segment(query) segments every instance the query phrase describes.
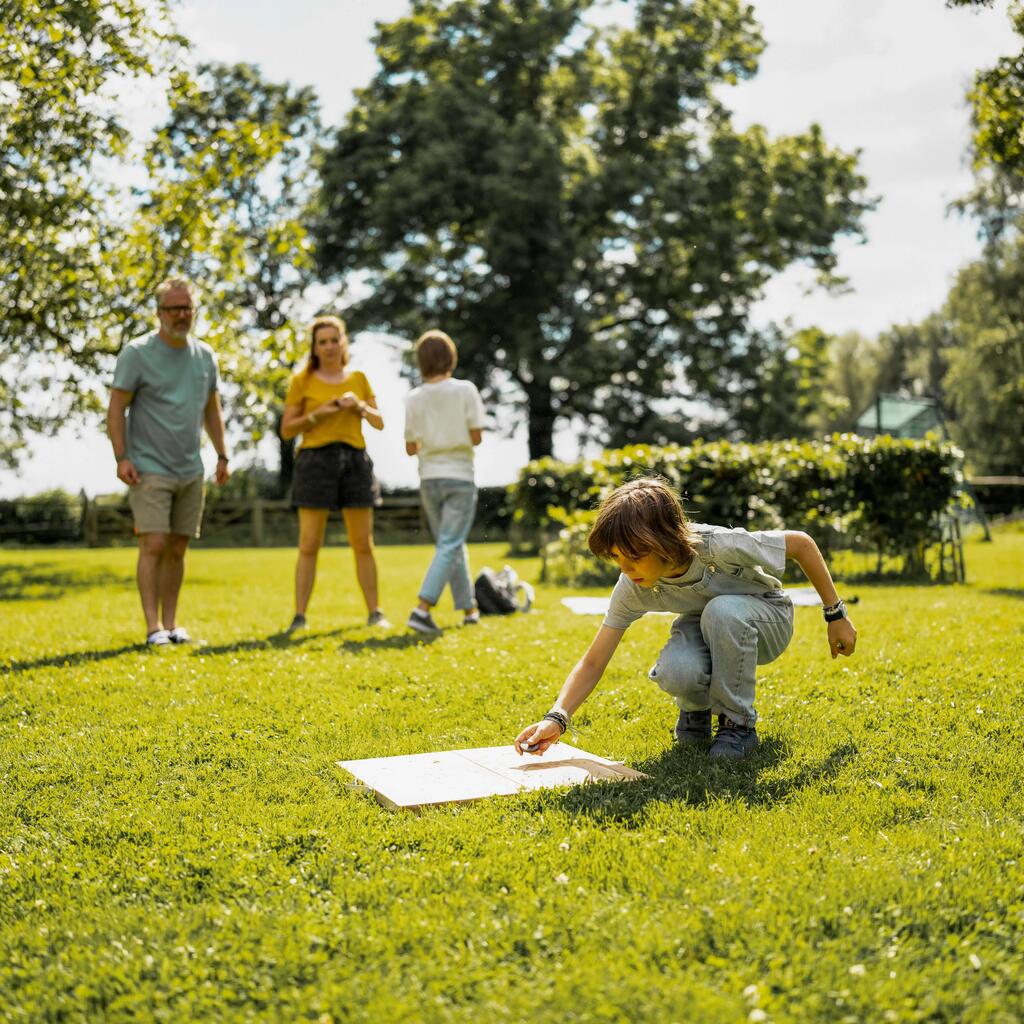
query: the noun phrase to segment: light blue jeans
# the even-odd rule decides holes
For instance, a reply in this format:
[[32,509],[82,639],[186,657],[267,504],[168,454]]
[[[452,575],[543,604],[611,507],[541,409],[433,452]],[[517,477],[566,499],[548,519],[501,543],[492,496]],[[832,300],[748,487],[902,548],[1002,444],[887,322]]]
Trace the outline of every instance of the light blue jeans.
[[419,598],[434,606],[438,601],[446,584],[450,585],[455,609],[467,610],[476,606],[469,571],[468,556],[465,543],[473,523],[477,502],[477,488],[473,482],[465,480],[432,478],[421,481],[420,494],[427,521],[436,544],[436,550],[419,592]]
[[679,708],[689,712],[711,709],[713,714],[724,714],[740,725],[753,727],[757,718],[754,703],[756,665],[772,662],[784,651],[793,634],[793,605],[788,597],[778,591],[766,596],[722,595],[713,597],[704,608],[700,618],[681,616],[674,621],[669,639],[650,672],[650,678],[674,698]]

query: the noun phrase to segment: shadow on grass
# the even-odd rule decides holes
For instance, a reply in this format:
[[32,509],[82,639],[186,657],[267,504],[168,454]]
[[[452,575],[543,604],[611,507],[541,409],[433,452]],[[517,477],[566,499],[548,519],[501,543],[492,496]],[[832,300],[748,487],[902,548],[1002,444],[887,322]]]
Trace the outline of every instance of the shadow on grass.
[[72,667],[91,662],[113,659],[128,653],[138,653],[147,649],[145,643],[134,643],[119,647],[100,650],[77,651],[54,655],[23,661],[12,661],[5,664],[0,661],[0,668],[4,673],[13,675],[44,667]]
[[1014,598],[1020,600],[1024,600],[1024,589],[1018,588],[993,588],[983,591],[988,595]]
[[55,600],[67,595],[70,591],[113,586],[128,586],[135,584],[130,576],[118,575],[105,570],[70,571],[65,567],[58,567],[56,563],[49,562],[24,567],[16,565],[0,565],[0,601],[37,600]]
[[194,656],[212,656],[259,650],[298,648],[309,642],[335,637],[346,631],[339,629],[315,633],[303,631],[299,633],[291,634],[280,632],[259,638],[242,639],[218,645],[208,644],[201,644],[194,646],[190,653]]
[[442,634],[405,633],[397,635],[385,636],[375,636],[360,640],[343,640],[339,645],[339,650],[345,652],[355,652],[381,650],[402,650],[432,643],[439,639]]
[[788,759],[790,751],[787,743],[770,737],[763,740],[755,753],[739,763],[711,762],[704,749],[669,748],[660,756],[633,766],[650,777],[638,781],[575,787],[554,797],[560,805],[571,813],[628,825],[640,825],[645,806],[650,802],[681,802],[694,807],[703,807],[722,799],[739,799],[749,807],[770,806],[809,786],[833,780],[856,757],[857,749],[853,742],[839,745],[820,761],[806,765],[790,777],[761,780],[761,774]]

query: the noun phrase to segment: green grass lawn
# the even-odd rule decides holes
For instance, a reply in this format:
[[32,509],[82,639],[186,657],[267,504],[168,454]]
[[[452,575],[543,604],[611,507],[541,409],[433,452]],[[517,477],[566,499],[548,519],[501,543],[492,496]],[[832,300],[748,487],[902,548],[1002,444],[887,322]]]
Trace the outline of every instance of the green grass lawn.
[[[397,815],[347,787],[336,760],[503,743],[545,711],[600,620],[565,613],[558,588],[539,587],[536,613],[448,631],[434,643],[365,628],[347,550],[325,552],[307,634],[290,643],[271,638],[289,619],[293,551],[205,550],[190,554],[181,619],[202,642],[193,647],[144,651],[130,550],[0,552],[0,1019],[7,1021],[149,1020],[472,1021],[1020,1021],[1024,1016],[1024,532],[1019,527],[967,546],[968,586],[855,586],[858,654],[831,662],[819,611],[798,608],[795,642],[760,678],[760,752],[739,767],[711,767],[703,754],[670,748],[673,706],[646,676],[670,621],[653,616],[631,628],[605,680],[579,715],[581,746],[639,768],[651,778]],[[380,548],[384,608],[399,623],[409,612],[430,548]],[[502,566],[504,550],[495,544],[472,549],[473,565]],[[454,627],[447,596],[439,620]],[[513,563],[529,579],[537,562]]]

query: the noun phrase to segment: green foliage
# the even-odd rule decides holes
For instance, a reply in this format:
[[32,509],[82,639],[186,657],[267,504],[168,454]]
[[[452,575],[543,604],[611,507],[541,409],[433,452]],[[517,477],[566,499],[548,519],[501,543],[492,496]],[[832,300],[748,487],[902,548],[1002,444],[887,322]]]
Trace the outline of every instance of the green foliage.
[[[562,611],[562,589],[539,587],[537,612],[447,631],[435,644],[366,629],[348,552],[324,551],[308,634],[289,643],[267,639],[288,620],[294,551],[192,551],[182,603],[183,621],[207,643],[153,653],[138,648],[140,624],[132,551],[8,553],[0,555],[0,1018],[12,1021],[417,1021],[438,1024],[536,1020],[540,1004],[576,1021],[1012,1021],[1024,1018],[1024,899],[1019,868],[1024,821],[1020,596],[1024,532],[971,546],[966,587],[864,586],[854,613],[862,641],[854,658],[830,661],[819,611],[799,608],[791,649],[759,674],[760,751],[747,765],[723,768],[669,745],[675,707],[645,676],[667,635],[667,619],[649,616],[630,628],[602,683],[578,715],[581,746],[644,770],[647,781],[498,799],[411,815],[390,813],[347,787],[335,760],[505,743],[548,708],[562,679],[593,635],[598,620]],[[382,594],[391,617],[412,606],[431,547],[381,550]],[[501,563],[503,547],[472,547],[472,565]],[[445,606],[440,621],[454,627],[459,617]],[[515,564],[530,579],[537,563]]]
[[117,244],[110,231],[111,190],[102,185],[96,173],[97,161],[121,158],[129,139],[111,95],[149,77],[180,40],[170,32],[166,1],[119,0],[117,4],[96,0],[57,4],[35,0],[11,0],[3,4],[0,22],[0,142],[0,289],[4,296],[4,313],[0,320],[0,462],[15,464],[25,434],[99,408],[100,400],[91,384],[109,346],[105,333],[111,287],[104,262]]
[[[576,416],[609,440],[655,435],[666,426],[651,410],[651,399],[677,397],[682,377],[688,394],[730,417],[755,384],[762,350],[772,345],[748,326],[748,311],[771,276],[798,260],[814,266],[824,284],[835,284],[835,238],[858,230],[868,202],[855,156],[829,147],[817,125],[798,135],[770,140],[760,125],[737,132],[719,98],[719,86],[753,76],[763,43],[750,6],[731,0],[634,0],[632,25],[598,30],[587,21],[594,0],[414,0],[409,16],[379,27],[376,44],[381,65],[325,154],[316,238],[323,268],[366,281],[372,294],[355,309],[355,322],[410,336],[437,322],[460,344],[460,366],[478,383],[526,409],[531,457],[550,454],[555,421]],[[686,440],[693,429],[681,421],[669,426]]]
[[1024,239],[1019,235],[995,243],[985,258],[965,267],[959,274],[947,300],[945,312],[958,343],[950,352],[945,387],[955,420],[955,436],[962,446],[975,473],[995,475],[1020,475],[1024,470],[1024,431],[1020,428],[1024,411],[1024,316],[1019,305],[1024,282]]
[[[691,518],[708,523],[754,529],[783,528],[808,531],[826,551],[842,545],[869,550],[880,555],[908,555],[913,566],[920,569],[921,549],[935,540],[936,519],[956,499],[960,478],[958,449],[939,442],[899,440],[887,436],[871,439],[839,434],[824,442],[785,441],[752,445],[721,442],[659,448],[641,445],[603,453],[600,459],[570,464],[545,459],[529,463],[512,489],[516,541],[525,548],[552,536],[566,515],[593,509],[601,498],[631,477],[656,474],[665,478],[683,497]],[[567,521],[576,524],[564,540],[566,563],[572,565],[582,528],[575,519]],[[545,552],[550,560],[562,556],[558,544]]]

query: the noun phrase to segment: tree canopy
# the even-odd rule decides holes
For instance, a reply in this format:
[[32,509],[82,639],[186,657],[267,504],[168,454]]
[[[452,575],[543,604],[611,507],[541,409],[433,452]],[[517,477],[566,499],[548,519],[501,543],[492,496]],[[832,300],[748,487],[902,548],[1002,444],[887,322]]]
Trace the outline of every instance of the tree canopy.
[[353,309],[353,322],[414,336],[430,325],[449,330],[460,346],[460,364],[477,382],[526,408],[531,457],[550,454],[555,420],[578,415],[617,440],[644,435],[651,425],[651,400],[675,395],[683,379],[687,398],[703,400],[730,416],[752,387],[765,342],[749,329],[749,310],[772,275],[798,260],[815,267],[823,284],[836,283],[836,237],[857,231],[869,202],[855,156],[830,147],[816,124],[799,135],[771,139],[760,125],[737,131],[721,98],[723,86],[754,76],[763,42],[750,8],[737,0],[634,0],[630,25],[601,29],[587,23],[593,0],[413,0],[411,15],[380,27],[375,41],[380,66],[325,154],[316,234],[320,266],[370,291]]
[[0,285],[6,298],[0,322],[0,460],[12,463],[27,431],[41,429],[96,405],[98,399],[88,384],[109,344],[105,332],[110,281],[105,259],[114,244],[106,212],[110,194],[95,175],[97,161],[121,155],[129,136],[116,111],[113,94],[128,82],[153,75],[162,51],[181,42],[168,28],[166,0],[121,0],[116,4],[93,0],[58,5],[35,0],[11,0],[1,6],[0,33],[0,193],[4,214],[0,235]]

